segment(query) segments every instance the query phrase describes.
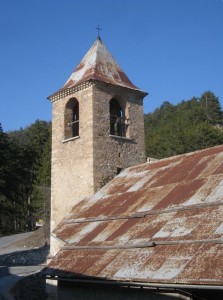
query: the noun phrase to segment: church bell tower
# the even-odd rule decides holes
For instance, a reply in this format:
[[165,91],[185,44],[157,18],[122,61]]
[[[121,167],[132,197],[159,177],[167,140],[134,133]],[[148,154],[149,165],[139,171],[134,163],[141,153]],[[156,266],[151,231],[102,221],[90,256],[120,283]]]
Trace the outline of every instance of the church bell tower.
[[128,78],[106,48],[99,36],[98,38],[62,88],[49,97],[53,107],[52,120],[52,171],[51,194],[51,231],[69,212],[75,204],[85,197],[90,196],[103,186],[115,176],[120,173],[122,169],[145,162],[144,141],[144,130],[143,99],[147,94],[136,87]]

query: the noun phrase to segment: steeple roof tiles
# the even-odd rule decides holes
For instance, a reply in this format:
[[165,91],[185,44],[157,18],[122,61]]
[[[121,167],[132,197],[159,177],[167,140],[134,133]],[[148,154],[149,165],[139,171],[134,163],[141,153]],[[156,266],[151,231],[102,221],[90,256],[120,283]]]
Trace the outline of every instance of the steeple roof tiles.
[[133,84],[121,68],[116,62],[111,53],[107,49],[100,37],[99,37],[92,46],[86,54],[80,63],[73,72],[64,85],[61,89],[57,91],[54,95],[60,92],[65,90],[76,86],[83,82],[90,80],[96,80],[128,88],[143,92]]
[[92,79],[98,80],[110,83],[127,87],[133,89],[138,89],[128,78],[121,68],[116,62],[111,53],[109,52],[100,38],[98,38],[77,67],[71,75],[67,82],[65,83],[64,87],[71,87],[78,84],[78,83]]

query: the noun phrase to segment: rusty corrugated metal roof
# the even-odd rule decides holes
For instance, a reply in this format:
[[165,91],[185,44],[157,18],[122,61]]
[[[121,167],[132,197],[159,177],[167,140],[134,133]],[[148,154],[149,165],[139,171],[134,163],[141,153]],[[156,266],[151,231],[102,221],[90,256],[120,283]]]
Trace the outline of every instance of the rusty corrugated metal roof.
[[129,79],[121,68],[116,62],[112,55],[107,49],[102,41],[100,37],[99,37],[84,57],[80,63],[73,72],[62,88],[58,91],[52,95],[52,96],[67,89],[73,88],[83,82],[90,80],[96,80],[112,84],[117,85],[136,90],[140,91]]
[[196,152],[173,157],[154,162],[147,163],[126,169],[92,197],[85,199],[77,205],[73,209],[53,233],[66,244],[54,258],[44,273],[52,276],[80,278],[87,277],[123,281],[151,283],[167,283],[205,285],[223,285],[223,145]]

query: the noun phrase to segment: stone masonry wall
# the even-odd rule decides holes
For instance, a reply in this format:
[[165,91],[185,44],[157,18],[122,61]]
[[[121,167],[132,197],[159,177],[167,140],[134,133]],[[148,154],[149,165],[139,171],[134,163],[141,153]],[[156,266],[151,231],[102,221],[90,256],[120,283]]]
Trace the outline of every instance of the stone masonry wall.
[[[92,104],[92,86],[75,93],[73,96],[68,96],[53,103],[52,132],[52,171],[51,194],[51,232],[55,227],[73,207],[77,203],[83,198],[94,193],[93,170],[93,134],[92,125],[93,121]],[[64,140],[64,112],[66,103],[74,96],[79,102],[79,113],[80,117],[79,124],[79,137],[74,138],[72,139]],[[51,238],[51,255],[54,255],[58,250],[55,245],[55,252],[53,242]]]
[[[99,189],[116,175],[118,169],[122,169],[145,162],[146,162],[144,144],[144,126],[143,103],[143,94],[140,92],[117,86],[102,83],[98,83],[94,87],[93,98],[93,106],[94,120],[93,124],[94,130],[94,170],[95,190]],[[126,138],[120,137],[115,137],[110,135],[110,126],[109,103],[112,98],[114,98],[118,100],[122,107],[125,107],[125,115],[129,120],[129,124]]]

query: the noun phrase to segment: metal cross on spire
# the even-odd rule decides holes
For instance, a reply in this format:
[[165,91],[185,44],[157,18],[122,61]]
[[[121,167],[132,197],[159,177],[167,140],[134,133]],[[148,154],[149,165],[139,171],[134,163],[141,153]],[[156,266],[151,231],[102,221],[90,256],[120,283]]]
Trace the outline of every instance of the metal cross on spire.
[[98,31],[98,38],[100,38],[100,30],[102,30],[98,24],[98,27],[96,28]]

